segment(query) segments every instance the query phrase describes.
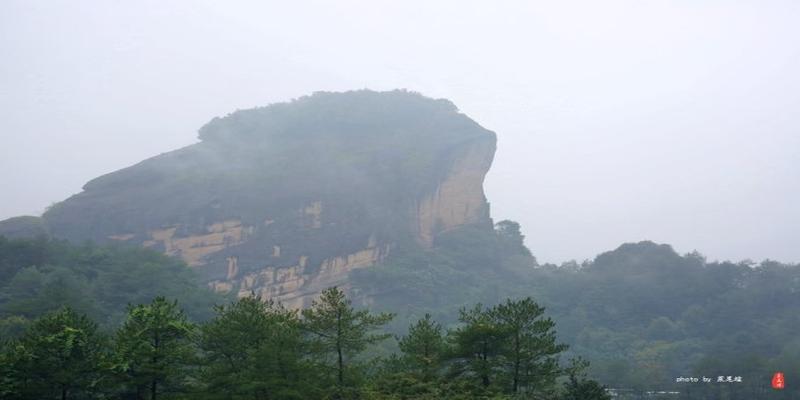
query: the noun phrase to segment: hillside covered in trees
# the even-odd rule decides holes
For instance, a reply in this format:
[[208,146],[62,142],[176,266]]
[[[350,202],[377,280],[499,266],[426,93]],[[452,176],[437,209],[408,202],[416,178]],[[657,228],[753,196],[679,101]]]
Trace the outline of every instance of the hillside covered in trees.
[[[661,397],[747,399],[797,395],[796,387],[775,393],[769,390],[770,375],[779,370],[799,370],[800,267],[776,262],[710,262],[697,252],[680,255],[668,245],[649,242],[629,243],[579,264],[541,265],[526,245],[518,222],[492,220],[482,183],[494,157],[496,135],[463,114],[450,102],[400,90],[388,92],[363,91],[322,93],[214,118],[199,130],[199,142],[99,177],[86,184],[82,192],[52,206],[42,217],[17,217],[0,222],[0,290],[0,332],[4,345],[6,395],[34,399],[56,397],[56,388],[29,375],[40,360],[39,347],[63,342],[68,363],[85,362],[87,380],[76,390],[58,373],[43,379],[58,379],[75,398],[176,398],[205,395],[221,399],[235,387],[245,391],[236,398],[505,398],[545,398],[601,388],[581,377],[582,373],[630,398]],[[149,324],[171,321],[168,336],[174,339],[174,361],[180,366],[168,380],[166,366],[139,365],[161,336],[145,345],[140,336]],[[319,305],[347,303],[356,339],[342,337],[331,351],[330,315]],[[682,376],[738,377],[741,382],[701,384],[675,382]],[[420,356],[416,332],[434,341],[436,352]],[[531,344],[520,340],[521,329],[536,337]],[[528,322],[510,321],[518,310]],[[231,325],[241,324],[244,331],[230,331]]]
[[[798,369],[800,350],[796,335],[800,267],[773,262],[753,263],[707,262],[697,253],[680,256],[668,246],[647,242],[627,244],[583,264],[537,265],[524,246],[517,225],[507,220],[498,224],[492,235],[467,230],[446,238],[437,251],[398,254],[384,265],[363,270],[354,279],[364,289],[382,293],[368,306],[356,300],[348,317],[356,326],[352,352],[346,354],[348,374],[338,381],[336,352],[324,325],[331,315],[312,308],[299,313],[268,302],[266,307],[247,298],[234,302],[201,288],[182,263],[147,250],[86,245],[80,246],[44,239],[1,239],[0,325],[5,357],[34,357],[25,346],[40,346],[36,335],[52,335],[45,343],[68,339],[50,330],[67,320],[96,334],[98,357],[113,357],[121,332],[153,321],[135,311],[163,307],[186,329],[178,347],[179,366],[161,398],[208,395],[246,382],[269,392],[293,393],[270,398],[321,398],[338,393],[367,398],[497,398],[514,393],[514,357],[510,355],[506,313],[522,308],[536,322],[527,327],[548,340],[537,344],[549,349],[538,368],[552,368],[552,378],[540,382],[541,375],[532,374],[516,386],[539,394],[600,389],[580,374],[614,388],[626,388],[632,399],[651,391],[680,391],[682,398],[791,398],[794,388],[777,393],[768,388],[773,371]],[[100,386],[73,390],[74,398],[101,398],[120,390],[144,390],[146,382],[119,374],[105,358],[88,362]],[[276,366],[275,350],[258,351],[262,338],[273,347],[273,340],[289,340],[301,350]],[[742,376],[742,383],[705,385],[674,383],[677,376]],[[341,292],[330,292],[318,302],[348,303]],[[57,398],[54,387],[37,384],[29,387],[52,391],[31,398]],[[233,373],[229,357],[245,357],[248,361]],[[7,393],[17,393],[19,382],[5,381]],[[269,324],[279,324],[290,333],[275,334]],[[588,360],[588,368],[578,368],[570,360]],[[26,368],[6,358],[3,365]],[[235,398],[262,398],[252,392]],[[152,398],[145,392],[130,398]],[[95,357],[86,352],[69,357]],[[161,294],[167,298],[150,303]]]
[[[603,387],[580,376],[584,365],[580,360],[563,367],[558,357],[567,347],[557,342],[553,321],[543,316],[544,310],[529,298],[488,308],[479,304],[459,312],[460,328],[446,331],[428,315],[415,323],[399,341],[400,352],[386,359],[360,357],[366,348],[392,337],[379,331],[394,315],[354,309],[341,290],[333,288],[324,291],[311,307],[300,312],[252,296],[216,307],[214,318],[200,325],[192,323],[177,303],[158,296],[148,304],[130,305],[123,324],[112,333],[102,332],[94,321],[66,306],[35,319],[19,338],[4,343],[0,351],[0,393],[4,399],[249,399],[459,399],[482,398],[507,399],[532,396],[565,399],[608,399]],[[561,386],[556,382],[562,375],[569,377]]]
[[211,317],[213,304],[224,302],[224,298],[203,287],[193,272],[182,262],[150,250],[122,246],[72,245],[67,242],[40,237],[33,239],[10,239],[0,236],[0,337],[7,339],[18,335],[36,318],[65,306],[86,315],[105,329],[114,329],[124,318],[127,305],[148,302],[156,296],[166,296],[180,301],[189,316],[197,322]]
[[[414,318],[429,312],[444,322],[461,305],[476,301],[494,305],[507,297],[515,298],[532,297],[545,307],[558,326],[560,339],[571,346],[568,353],[591,360],[590,375],[611,387],[631,389],[635,393],[650,391],[692,391],[697,398],[720,398],[731,390],[731,398],[758,398],[772,392],[769,381],[775,371],[800,369],[800,344],[796,332],[800,324],[800,266],[772,261],[710,262],[697,252],[680,255],[669,246],[650,242],[628,243],[580,264],[571,262],[560,265],[539,265],[524,246],[519,224],[509,221],[498,222],[494,234],[469,229],[442,236],[436,252],[397,254],[383,265],[357,272],[355,281],[381,295],[373,305],[378,310],[403,310]],[[732,376],[742,376],[743,382],[734,386],[705,385],[693,386],[674,382],[680,376]]]

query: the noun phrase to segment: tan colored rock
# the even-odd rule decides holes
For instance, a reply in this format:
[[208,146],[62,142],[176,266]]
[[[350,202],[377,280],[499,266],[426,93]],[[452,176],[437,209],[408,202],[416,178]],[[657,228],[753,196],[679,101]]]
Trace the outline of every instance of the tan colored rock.
[[178,226],[169,227],[164,229],[151,231],[149,236],[153,239],[144,244],[152,246],[159,242],[163,244],[166,254],[180,257],[190,266],[204,265],[203,259],[207,256],[234,245],[241,244],[252,231],[251,227],[244,227],[239,220],[227,220],[206,226],[207,234],[184,237],[175,237]]
[[[254,293],[265,299],[272,299],[292,308],[308,307],[323,289],[336,285],[347,290],[349,273],[354,270],[371,266],[384,260],[392,245],[379,243],[375,234],[368,236],[365,248],[350,254],[332,256],[324,260],[315,269],[309,269],[307,256],[300,256],[296,266],[266,266],[260,270],[237,277],[239,265],[229,259],[227,285],[217,283],[213,288],[225,291],[235,290],[239,296],[248,296]],[[483,181],[493,158],[494,144],[473,143],[460,149],[454,158],[446,176],[435,190],[420,199],[412,215],[415,219],[418,242],[425,247],[431,247],[436,235],[464,225],[490,221],[487,204],[483,190]],[[248,232],[238,221],[224,221],[208,226],[208,234],[185,238],[174,238],[175,228],[170,228],[150,233],[152,238],[163,243],[168,254],[179,254],[192,265],[197,265],[206,255],[246,239]],[[321,228],[323,202],[316,201],[302,209],[307,228]],[[272,258],[281,258],[281,246],[274,245],[272,251]]]
[[229,277],[227,281],[231,286],[223,285],[219,282],[215,283],[212,288],[226,292],[236,290],[238,297],[249,296],[254,293],[264,299],[271,299],[282,303],[287,307],[295,309],[309,306],[312,300],[317,297],[322,290],[332,286],[347,287],[348,274],[353,270],[370,266],[382,261],[389,253],[390,246],[386,245],[382,247],[371,247],[350,254],[328,258],[322,262],[313,274],[307,272],[308,256],[301,256],[297,265],[285,267],[266,266],[261,270],[249,273],[238,279]]
[[478,223],[489,220],[488,206],[483,189],[483,181],[490,167],[495,150],[494,145],[489,146],[483,143],[476,143],[462,150],[460,156],[456,158],[447,175],[434,192],[427,195],[418,202],[416,210],[417,240],[423,247],[430,248],[436,235],[467,224]]
[[[140,244],[181,258],[192,267],[203,266],[201,273],[215,289],[245,296],[254,293],[279,300],[294,307],[305,307],[319,291],[334,285],[349,289],[349,273],[382,262],[394,244],[387,238],[413,236],[424,247],[431,248],[437,235],[467,224],[480,224],[491,230],[488,206],[481,186],[494,154],[496,136],[459,112],[452,103],[402,91],[382,93],[359,92],[316,94],[272,109],[276,111],[243,110],[222,118],[215,118],[200,130],[201,143],[160,155],[89,182],[81,195],[74,196],[46,212],[42,219],[53,236],[72,240],[121,241]],[[304,125],[293,122],[305,112],[318,126],[340,126],[326,133],[326,145],[320,146]],[[418,110],[419,120],[392,115],[399,104],[408,104],[407,111]],[[159,187],[141,186],[159,176]],[[286,133],[271,132],[271,128],[285,124]],[[330,112],[339,99],[344,102],[337,112]],[[432,129],[442,129],[441,137]],[[347,133],[350,122],[355,130]],[[368,235],[374,226],[377,234]]]
[[226,293],[230,292],[233,288],[233,284],[231,282],[221,281],[213,281],[209,283],[209,287],[213,290],[219,293]]
[[238,257],[232,256],[231,257],[227,257],[228,266],[226,280],[230,280],[234,278],[238,275]]
[[136,234],[122,234],[118,235],[112,235],[108,236],[109,239],[119,241],[126,241],[131,239],[136,236],[134,235]]

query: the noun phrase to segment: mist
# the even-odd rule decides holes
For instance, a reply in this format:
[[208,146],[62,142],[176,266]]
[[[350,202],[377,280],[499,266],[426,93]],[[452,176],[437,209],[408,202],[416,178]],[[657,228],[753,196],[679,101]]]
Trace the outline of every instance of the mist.
[[797,206],[800,176],[800,41],[800,4],[791,1],[555,2],[356,2],[124,2],[5,1],[0,6],[0,219],[23,214],[39,214],[49,205],[78,192],[92,178],[196,142],[197,129],[213,117],[322,91],[407,89],[453,101],[461,111],[498,135],[498,151],[485,185],[494,220],[511,219],[521,222],[528,245],[541,263],[591,258],[624,242],[647,239],[672,245],[680,252],[698,250],[711,259],[800,261],[800,210]]

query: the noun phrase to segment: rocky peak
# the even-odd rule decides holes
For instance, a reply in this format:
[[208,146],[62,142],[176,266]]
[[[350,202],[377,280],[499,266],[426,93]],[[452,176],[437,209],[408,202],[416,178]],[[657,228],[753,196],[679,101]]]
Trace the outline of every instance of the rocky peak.
[[[320,290],[332,285],[347,286],[348,272],[381,262],[396,246],[417,245],[430,249],[437,234],[466,225],[492,226],[482,184],[495,152],[495,135],[459,112],[450,101],[432,99],[407,91],[375,92],[365,90],[341,93],[318,93],[289,102],[236,112],[214,119],[199,130],[199,143],[149,159],[90,181],[82,192],[52,207],[38,222],[52,235],[77,241],[120,242],[149,247],[184,259],[190,267],[197,269],[216,290],[247,294],[254,292],[301,308]],[[17,220],[12,221],[15,232],[24,231]],[[0,233],[11,224],[0,223]]]

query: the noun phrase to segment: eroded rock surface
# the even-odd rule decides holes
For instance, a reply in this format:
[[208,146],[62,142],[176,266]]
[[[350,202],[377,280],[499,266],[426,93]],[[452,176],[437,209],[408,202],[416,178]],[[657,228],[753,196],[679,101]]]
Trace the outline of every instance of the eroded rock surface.
[[200,130],[199,143],[146,160],[132,166],[97,178],[84,185],[84,191],[52,207],[39,219],[0,221],[0,235],[3,231],[24,232],[46,231],[55,236],[76,241],[114,242],[149,247],[180,258],[201,274],[214,289],[244,296],[252,293],[281,301],[292,307],[305,307],[320,290],[333,285],[349,288],[348,273],[384,261],[397,246],[415,245],[431,249],[440,233],[466,225],[492,226],[482,184],[495,152],[495,135],[459,112],[452,103],[402,91],[383,92],[361,91],[342,93],[320,93],[288,102],[234,113],[211,121]]

